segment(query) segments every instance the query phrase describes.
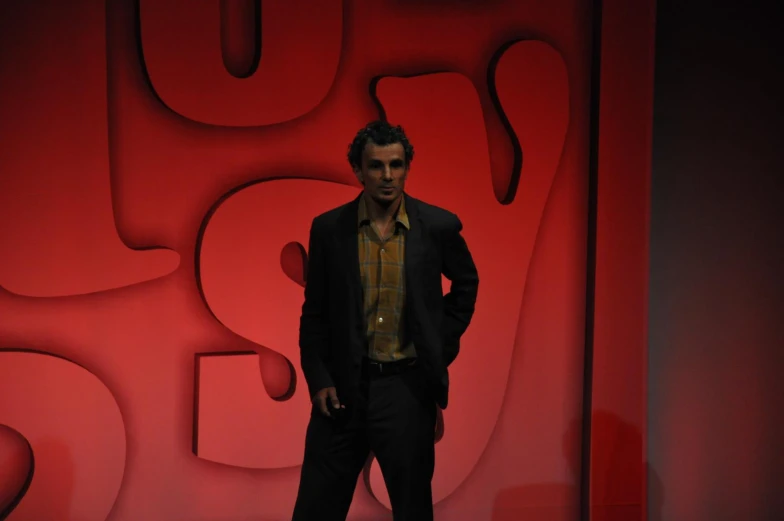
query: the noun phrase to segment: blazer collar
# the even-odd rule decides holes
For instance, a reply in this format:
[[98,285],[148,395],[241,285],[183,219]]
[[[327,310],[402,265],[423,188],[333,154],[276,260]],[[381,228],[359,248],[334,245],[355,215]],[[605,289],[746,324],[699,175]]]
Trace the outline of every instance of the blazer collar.
[[410,223],[420,220],[419,203],[417,199],[411,196],[404,192],[404,197],[406,212]]

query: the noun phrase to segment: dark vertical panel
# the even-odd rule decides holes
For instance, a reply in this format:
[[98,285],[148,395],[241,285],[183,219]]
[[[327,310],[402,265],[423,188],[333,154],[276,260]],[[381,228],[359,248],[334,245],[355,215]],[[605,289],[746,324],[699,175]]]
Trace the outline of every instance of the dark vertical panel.
[[591,63],[590,129],[590,154],[589,161],[587,234],[585,339],[583,385],[582,424],[580,483],[580,521],[590,521],[591,444],[593,368],[595,293],[596,265],[596,225],[599,137],[599,113],[601,78],[601,58],[602,0],[594,0],[592,7],[591,32],[592,36]]
[[659,1],[657,29],[651,241],[649,395],[650,519],[703,521],[767,520],[784,519],[782,429],[784,338],[784,249],[782,180],[782,106],[781,55],[773,40],[781,25],[772,2],[767,9],[751,3],[721,2],[702,9],[692,2]]

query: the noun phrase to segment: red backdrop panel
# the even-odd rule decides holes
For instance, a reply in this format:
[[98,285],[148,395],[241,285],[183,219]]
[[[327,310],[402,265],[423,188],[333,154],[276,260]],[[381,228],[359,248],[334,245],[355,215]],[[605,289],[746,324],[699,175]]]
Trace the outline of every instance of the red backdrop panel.
[[[437,518],[450,520],[575,519],[579,510],[590,126],[591,6],[582,0],[543,3],[495,2],[205,2],[184,11],[173,1],[39,1],[1,3],[0,72],[4,79],[0,101],[0,397],[0,455],[11,462],[0,474],[0,504],[14,520],[67,519],[111,520],[287,519],[294,502],[308,410],[297,354],[296,335],[308,224],[315,214],[354,197],[359,189],[345,161],[346,147],[357,128],[380,115],[405,126],[417,150],[409,185],[411,194],[453,210],[461,217],[483,281],[474,322],[452,371],[453,395],[441,421],[434,486]],[[385,519],[389,503],[375,462],[358,488],[350,519]],[[617,478],[639,480],[639,467],[610,468]],[[602,376],[604,393],[631,383]],[[639,429],[642,411],[630,408],[626,418]],[[624,193],[608,191],[609,203]],[[630,385],[642,385],[637,372]]]

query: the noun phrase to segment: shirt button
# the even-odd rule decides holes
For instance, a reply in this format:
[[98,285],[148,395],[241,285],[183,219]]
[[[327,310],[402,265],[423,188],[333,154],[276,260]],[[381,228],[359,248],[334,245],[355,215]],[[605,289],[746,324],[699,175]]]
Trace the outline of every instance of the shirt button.
[[378,320],[379,323],[383,323],[383,317],[379,317]]
[[383,247],[380,251],[381,253],[385,253],[385,249]]

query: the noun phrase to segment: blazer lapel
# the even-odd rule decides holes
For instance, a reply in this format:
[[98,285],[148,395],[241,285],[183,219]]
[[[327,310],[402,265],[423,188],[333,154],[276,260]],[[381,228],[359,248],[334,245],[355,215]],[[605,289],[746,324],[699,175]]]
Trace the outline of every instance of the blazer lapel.
[[417,273],[416,269],[421,261],[424,244],[423,228],[418,206],[416,200],[406,194],[405,196],[406,211],[409,217],[410,228],[407,234],[404,258],[405,266],[405,276],[407,300],[407,304],[411,304],[411,300],[416,292],[419,288],[416,277]]
[[346,210],[341,217],[339,244],[340,251],[343,253],[347,276],[347,284],[355,305],[360,320],[364,316],[363,307],[363,292],[360,274],[358,252],[358,212],[359,196],[353,202],[346,207]]

